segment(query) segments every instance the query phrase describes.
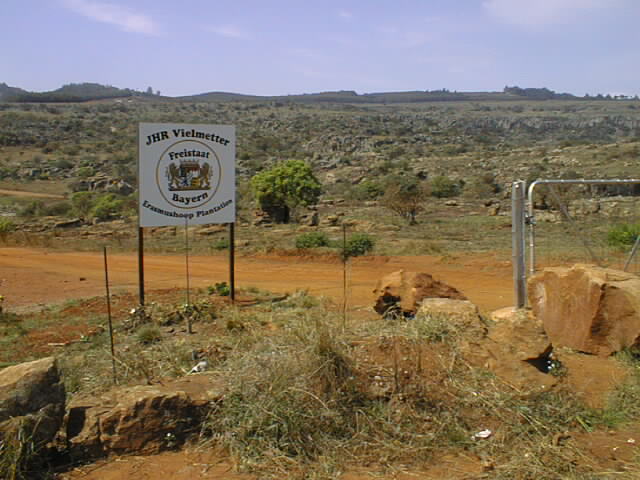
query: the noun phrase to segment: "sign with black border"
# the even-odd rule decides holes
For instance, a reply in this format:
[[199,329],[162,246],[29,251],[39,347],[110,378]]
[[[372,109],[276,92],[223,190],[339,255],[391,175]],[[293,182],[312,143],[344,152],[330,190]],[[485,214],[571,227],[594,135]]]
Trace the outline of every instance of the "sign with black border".
[[139,123],[139,227],[210,224],[235,223],[235,150],[236,146],[235,127],[229,125]]

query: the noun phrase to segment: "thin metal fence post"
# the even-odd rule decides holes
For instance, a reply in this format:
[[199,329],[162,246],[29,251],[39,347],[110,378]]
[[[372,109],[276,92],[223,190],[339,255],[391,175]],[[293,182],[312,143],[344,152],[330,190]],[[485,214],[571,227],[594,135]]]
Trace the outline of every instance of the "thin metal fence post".
[[114,339],[111,306],[110,294],[109,281],[108,271],[107,254],[107,248],[105,245],[103,248],[104,263],[105,279],[106,297],[107,307],[108,325],[108,329],[110,342],[110,349],[112,364],[112,372],[113,380],[114,384],[117,384],[116,364],[115,356]]
[[526,304],[526,280],[525,257],[525,187],[526,185],[524,181],[517,181],[512,184],[512,257],[514,288],[516,304],[516,308],[523,308]]

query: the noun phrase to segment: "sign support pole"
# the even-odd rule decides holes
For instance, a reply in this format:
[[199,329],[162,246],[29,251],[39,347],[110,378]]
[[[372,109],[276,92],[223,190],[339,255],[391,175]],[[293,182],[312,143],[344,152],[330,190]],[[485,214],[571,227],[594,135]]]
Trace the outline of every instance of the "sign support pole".
[[235,223],[229,223],[229,274],[230,294],[231,302],[235,304]]
[[192,323],[192,313],[190,307],[190,282],[189,259],[189,236],[188,217],[185,216],[185,257],[186,279],[186,299],[187,327],[187,331],[189,334],[193,334]]

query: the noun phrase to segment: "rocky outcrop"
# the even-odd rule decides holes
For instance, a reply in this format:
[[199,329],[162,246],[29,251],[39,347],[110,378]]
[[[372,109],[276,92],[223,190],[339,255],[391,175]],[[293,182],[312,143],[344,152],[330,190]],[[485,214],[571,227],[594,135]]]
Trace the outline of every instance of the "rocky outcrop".
[[182,444],[188,436],[200,431],[201,423],[209,412],[213,404],[222,398],[222,389],[220,384],[215,378],[208,375],[194,375],[160,385],[127,387],[116,388],[98,398],[76,399],[69,406],[64,425],[64,436],[73,458],[96,458],[113,453],[118,454],[134,453],[141,454],[153,454]]
[[383,277],[377,284],[374,293],[376,299],[374,307],[375,311],[381,315],[389,313],[391,309],[400,309],[403,315],[412,315],[416,313],[421,302],[427,298],[447,298],[461,300],[466,300],[465,296],[455,288],[434,279],[429,273],[407,272],[400,270]]
[[548,374],[549,361],[552,350],[549,340],[544,331],[543,324],[528,311],[508,308],[491,313],[491,318],[494,323],[486,336],[467,336],[467,340],[461,345],[461,351],[466,361],[470,364],[491,371],[507,384],[522,392],[535,392],[546,391],[558,383],[559,377]]
[[[7,451],[15,451],[17,456],[13,460],[17,463],[29,462],[37,458],[39,451],[52,441],[61,424],[64,415],[65,391],[55,359],[50,357],[9,367],[0,371],[0,445],[7,445]],[[23,458],[20,452],[31,451],[32,458]],[[2,469],[0,464],[0,476],[2,476]]]
[[640,277],[620,271],[585,265],[576,265],[570,268],[548,268],[530,278],[528,288],[530,304],[536,317],[542,321],[546,332],[554,347],[562,346],[604,357],[640,342]]

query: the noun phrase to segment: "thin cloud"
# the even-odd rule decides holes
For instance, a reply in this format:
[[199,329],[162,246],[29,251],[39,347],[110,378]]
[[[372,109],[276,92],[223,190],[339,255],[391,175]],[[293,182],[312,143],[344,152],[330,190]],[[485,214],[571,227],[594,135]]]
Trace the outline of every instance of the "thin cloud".
[[232,25],[222,25],[220,26],[208,27],[207,30],[215,34],[226,38],[235,39],[240,39],[245,40],[250,38],[249,33],[242,29],[236,26]]
[[597,10],[614,8],[625,0],[538,0],[534,1],[528,0],[485,0],[482,5],[485,10],[493,17],[502,22],[518,26],[531,27],[540,27],[548,25],[569,22],[580,14],[592,12]]
[[122,30],[128,32],[154,35],[159,32],[159,28],[152,18],[147,15],[136,12],[127,7],[109,3],[104,3],[87,0],[64,0],[64,5],[69,9],[92,20],[116,26]]
[[351,20],[349,19],[353,18],[353,14],[350,11],[344,10],[339,10],[338,12],[338,16],[342,19],[347,20]]

